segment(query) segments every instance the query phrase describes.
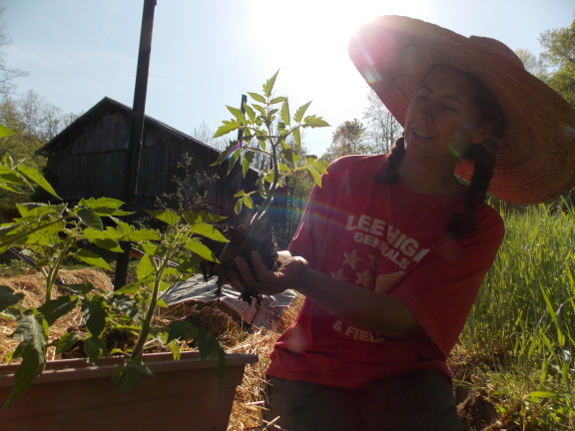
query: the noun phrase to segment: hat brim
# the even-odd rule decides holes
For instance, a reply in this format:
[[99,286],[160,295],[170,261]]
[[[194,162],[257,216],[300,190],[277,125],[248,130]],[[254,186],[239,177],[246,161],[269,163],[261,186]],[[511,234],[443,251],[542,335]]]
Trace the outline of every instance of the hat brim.
[[[408,107],[426,73],[436,64],[449,64],[474,75],[482,81],[493,93],[505,112],[507,128],[499,146],[489,192],[498,197],[518,204],[535,204],[549,201],[571,190],[575,185],[575,112],[561,96],[537,78],[503,57],[471,39],[435,25],[411,18],[396,16],[382,16],[364,25],[352,38],[349,45],[349,54],[356,67],[398,122],[404,126]],[[457,165],[456,173],[469,182],[473,171],[472,163],[462,159]]]

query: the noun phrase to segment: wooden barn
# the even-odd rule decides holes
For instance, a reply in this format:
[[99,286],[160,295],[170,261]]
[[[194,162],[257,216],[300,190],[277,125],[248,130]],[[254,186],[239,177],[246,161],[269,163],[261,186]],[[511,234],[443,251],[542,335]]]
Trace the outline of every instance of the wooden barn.
[[[125,201],[126,166],[132,108],[106,97],[36,152],[47,157],[47,176],[63,200],[74,203],[82,198],[97,197],[112,197]],[[192,157],[192,171],[188,178],[182,179],[187,183],[186,195],[206,191],[211,211],[223,215],[232,216],[235,200],[233,196],[239,189],[254,190],[257,173],[250,170],[243,181],[240,175],[226,176],[227,165],[210,166],[217,158],[221,151],[146,115],[143,134],[141,158],[136,201],[137,217],[144,214],[143,209],[154,209],[156,198],[174,190],[173,178],[176,173],[178,163],[183,162],[185,153]],[[196,173],[210,177],[217,175],[219,179],[213,182],[196,182]]]

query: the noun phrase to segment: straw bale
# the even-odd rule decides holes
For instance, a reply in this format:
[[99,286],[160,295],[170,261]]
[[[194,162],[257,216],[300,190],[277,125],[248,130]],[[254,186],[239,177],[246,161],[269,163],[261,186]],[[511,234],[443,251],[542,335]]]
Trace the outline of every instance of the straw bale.
[[[45,297],[46,281],[44,275],[37,271],[32,270],[25,274],[12,277],[0,277],[0,285],[11,287],[16,293],[21,293],[25,296],[21,304],[25,307],[38,307],[44,303]],[[113,286],[109,278],[101,272],[89,268],[76,270],[61,270],[58,274],[58,279],[65,284],[80,284],[90,282],[96,288],[112,292]],[[49,340],[57,339],[65,334],[71,329],[78,329],[82,324],[82,319],[79,310],[75,309],[66,315],[60,318],[49,328]],[[0,363],[6,362],[6,355],[15,349],[20,341],[9,337],[17,327],[16,321],[0,318]],[[55,359],[55,347],[49,347],[47,355],[48,360]],[[54,289],[53,298],[60,296],[66,293],[61,289]]]
[[[269,356],[273,350],[274,344],[279,337],[294,321],[303,302],[304,296],[298,295],[295,301],[284,313],[277,329],[271,330],[262,328],[249,335],[245,341],[226,351],[230,353],[236,353],[255,354],[259,356],[259,362],[246,365],[242,383],[237,387],[227,431],[234,431],[254,429],[263,429],[268,423],[264,420],[267,410],[267,394],[269,385],[266,379],[266,372],[269,362]],[[278,429],[271,425],[268,430]]]

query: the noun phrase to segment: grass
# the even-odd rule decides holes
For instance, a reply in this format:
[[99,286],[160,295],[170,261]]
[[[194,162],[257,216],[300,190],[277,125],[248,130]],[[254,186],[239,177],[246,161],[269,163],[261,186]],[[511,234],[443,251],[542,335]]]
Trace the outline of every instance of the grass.
[[514,409],[516,423],[524,430],[569,430],[575,423],[575,409],[573,405],[575,398],[575,372],[573,358],[575,354],[575,255],[575,213],[558,211],[552,214],[546,206],[528,207],[524,212],[504,214],[506,236],[492,268],[487,275],[460,339],[461,344],[466,351],[497,352],[498,359],[487,373],[485,385],[494,393],[506,392],[506,397],[497,397],[496,407],[501,414]]

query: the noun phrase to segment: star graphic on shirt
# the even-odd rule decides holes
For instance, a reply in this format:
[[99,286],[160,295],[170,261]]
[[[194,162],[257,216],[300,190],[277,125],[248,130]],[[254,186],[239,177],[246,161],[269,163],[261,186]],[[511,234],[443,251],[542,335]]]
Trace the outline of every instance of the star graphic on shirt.
[[344,265],[348,264],[354,269],[356,268],[357,262],[363,260],[357,256],[357,250],[355,250],[351,253],[345,253],[344,251],[345,260],[343,264]]
[[347,281],[349,277],[345,277],[343,273],[343,268],[339,268],[341,269],[336,273],[337,272],[331,272],[331,276],[336,279],[340,281]]
[[371,271],[368,269],[362,273],[358,272],[356,272],[356,274],[358,278],[356,282],[356,284],[360,284],[367,288],[369,287],[373,278],[371,275]]

